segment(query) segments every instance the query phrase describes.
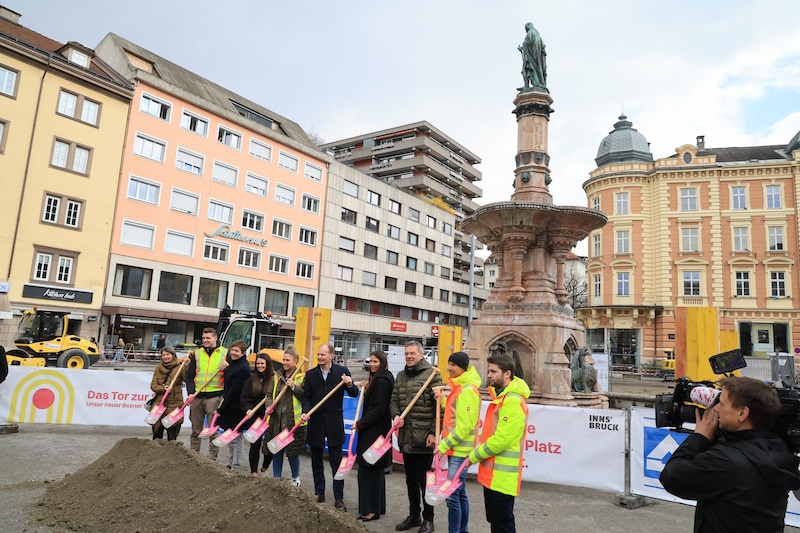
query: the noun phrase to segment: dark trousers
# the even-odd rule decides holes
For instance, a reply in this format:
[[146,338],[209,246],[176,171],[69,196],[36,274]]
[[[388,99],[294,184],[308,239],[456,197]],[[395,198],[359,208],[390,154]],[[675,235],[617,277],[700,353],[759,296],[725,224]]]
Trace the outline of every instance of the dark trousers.
[[367,515],[371,513],[378,515],[386,514],[385,470],[384,466],[372,467],[359,464],[357,472],[359,499],[359,515]]
[[258,466],[261,456],[260,452],[262,445],[262,439],[258,439],[255,443],[251,443],[249,449],[249,454],[248,456],[251,473],[258,473]]
[[[172,441],[176,440],[179,434],[181,428],[181,424],[176,424],[169,428],[166,428],[167,438],[168,441]],[[152,426],[153,436],[153,440],[159,439],[163,439],[165,428],[160,422]]]
[[[312,469],[315,491],[317,495],[325,493],[325,482],[323,458],[324,448],[311,447],[311,455]],[[342,456],[342,451],[341,446],[329,446],[328,453],[332,478],[338,469]],[[334,496],[335,500],[343,500],[344,480],[336,480],[334,479],[332,483]]]
[[510,495],[504,494],[484,487],[484,496],[486,517],[490,525],[490,529],[491,533],[516,533],[515,520],[513,512],[515,497]]
[[433,458],[433,453],[432,453],[412,454],[403,454],[407,489],[409,502],[409,516],[414,517],[419,517],[422,503],[422,515],[423,519],[433,522],[434,518],[434,508],[423,500],[426,484],[426,472],[431,469]]

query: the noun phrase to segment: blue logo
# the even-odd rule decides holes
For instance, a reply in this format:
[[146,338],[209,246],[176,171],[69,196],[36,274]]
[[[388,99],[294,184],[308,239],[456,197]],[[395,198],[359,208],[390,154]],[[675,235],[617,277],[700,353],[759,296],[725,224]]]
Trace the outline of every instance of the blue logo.
[[645,478],[652,478],[658,480],[660,474],[672,454],[688,436],[690,434],[671,431],[667,428],[644,427],[644,456],[643,473]]

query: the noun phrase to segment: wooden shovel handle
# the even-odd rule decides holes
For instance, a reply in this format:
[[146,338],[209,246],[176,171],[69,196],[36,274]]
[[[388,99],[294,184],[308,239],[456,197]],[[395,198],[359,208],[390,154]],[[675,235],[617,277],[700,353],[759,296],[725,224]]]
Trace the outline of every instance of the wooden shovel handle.
[[[359,393],[359,399],[357,403],[356,411],[355,412],[353,425],[354,427],[355,423],[359,418],[363,404],[365,391],[365,387],[361,386]],[[352,434],[352,428],[351,431]]]
[[401,413],[400,418],[404,419],[421,396],[425,390],[439,371],[438,367],[432,367],[432,371],[430,375],[419,390],[417,392],[403,412]]
[[309,417],[329,399],[337,392],[339,388],[340,388],[344,385],[344,381],[342,380],[327,394],[313,407],[306,413]]

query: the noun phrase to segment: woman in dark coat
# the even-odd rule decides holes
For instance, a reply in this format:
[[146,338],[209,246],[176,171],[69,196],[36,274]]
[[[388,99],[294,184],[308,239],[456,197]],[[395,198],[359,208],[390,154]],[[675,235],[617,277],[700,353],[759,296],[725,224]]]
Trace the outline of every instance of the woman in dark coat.
[[[186,365],[181,363],[187,362],[189,358],[178,359],[175,350],[169,346],[161,349],[161,362],[154,370],[150,389],[155,393],[154,405],[159,405],[164,394],[168,393],[165,402],[165,410],[161,418],[182,405],[184,401],[182,387],[186,371]],[[164,428],[160,419],[152,426],[153,440],[163,438]],[[169,441],[176,440],[180,431],[181,424],[180,422],[167,429],[167,437]],[[173,387],[167,392],[166,388],[175,377]]]
[[[242,409],[251,417],[243,424],[241,431],[247,430],[257,418],[264,418],[269,400],[257,410],[253,411],[255,406],[271,393],[273,385],[273,363],[267,354],[259,353],[256,357],[254,373],[248,378],[243,387],[240,401]],[[262,443],[260,439],[249,445],[249,463],[252,476],[257,476]]]
[[388,371],[387,355],[382,351],[376,351],[369,356],[370,378],[366,385],[362,416],[355,424],[358,433],[357,448],[359,503],[359,521],[370,521],[379,519],[381,514],[386,514],[385,468],[391,465],[391,450],[373,465],[368,464],[363,458],[363,454],[379,436],[385,435],[391,429],[391,421],[389,407],[395,377]]

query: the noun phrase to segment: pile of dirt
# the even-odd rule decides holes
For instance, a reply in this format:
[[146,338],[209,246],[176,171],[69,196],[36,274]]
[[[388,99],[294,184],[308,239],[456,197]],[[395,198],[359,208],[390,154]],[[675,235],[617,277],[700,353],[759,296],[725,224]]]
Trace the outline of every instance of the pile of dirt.
[[180,443],[128,438],[119,441],[110,451],[88,466],[49,486],[39,506],[41,523],[57,530],[84,531],[154,532],[168,530],[218,532],[263,531],[271,529],[270,524],[281,526],[272,530],[314,532],[364,532],[368,529],[348,515],[317,503],[312,495],[285,480],[236,474],[210,460],[187,449]]

